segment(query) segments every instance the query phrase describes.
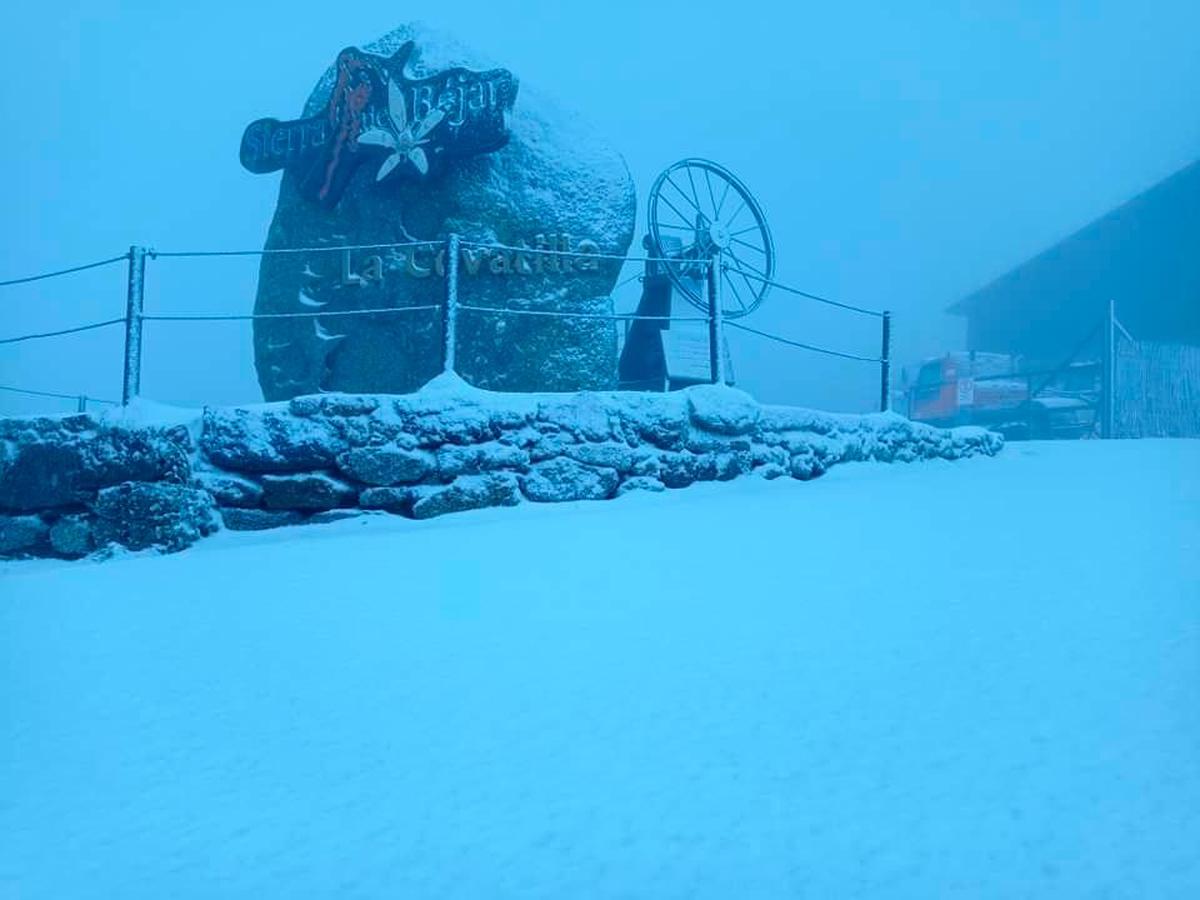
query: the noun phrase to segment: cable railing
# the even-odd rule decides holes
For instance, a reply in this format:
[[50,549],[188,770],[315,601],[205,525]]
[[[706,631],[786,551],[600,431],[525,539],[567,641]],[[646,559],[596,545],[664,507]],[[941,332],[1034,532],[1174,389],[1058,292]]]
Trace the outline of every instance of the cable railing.
[[67,328],[44,332],[31,333],[0,339],[0,345],[22,343],[27,341],[59,337],[94,330],[125,323],[125,317],[121,317]]
[[0,392],[22,395],[31,397],[68,400],[77,403],[77,409],[80,413],[85,411],[89,402],[97,403],[105,405],[120,406],[120,401],[116,400],[91,396],[85,393],[71,394],[67,393],[32,389],[5,385],[0,385]]
[[0,287],[4,287],[35,282],[102,267],[128,259],[130,254],[126,253],[117,256],[79,265],[29,276],[0,281]]
[[142,321],[184,322],[223,321],[251,321],[308,318],[326,318],[368,316],[399,314],[442,309],[440,303],[412,306],[347,310],[318,311],[287,313],[215,314],[191,314],[175,315],[145,314],[141,316]]
[[145,251],[151,259],[265,256],[297,254],[308,254],[322,252],[358,252],[372,250],[399,249],[410,249],[443,245],[446,241],[404,241],[349,245],[323,245],[295,248],[267,248],[243,250],[213,250],[159,251],[152,248]]
[[[124,260],[129,264],[125,316],[53,330],[0,338],[0,346],[54,338],[121,325],[125,325],[124,377],[121,401],[92,398],[101,403],[128,404],[140,391],[142,327],[144,322],[193,323],[347,318],[441,312],[443,334],[443,370],[455,371],[458,314],[616,322],[708,323],[712,382],[724,383],[724,353],[714,349],[723,346],[725,326],[796,350],[880,366],[880,409],[890,409],[891,314],[827,298],[724,264],[719,250],[710,257],[626,256],[590,247],[567,250],[465,240],[453,234],[442,240],[406,241],[285,248],[161,251],[135,246],[123,255],[21,278],[0,282],[0,287],[30,283],[106,266]],[[343,253],[411,249],[436,249],[442,261],[436,273],[446,281],[442,302],[375,308],[244,313],[148,312],[144,309],[144,279],[147,260],[228,257],[262,257],[278,254]],[[463,249],[593,261],[615,261],[683,267],[707,287],[708,311],[691,315],[647,315],[632,313],[535,309],[459,302],[460,254],[468,256]],[[785,293],[839,309],[881,319],[881,354],[873,356],[821,346],[745,325],[722,315],[717,272],[736,272]],[[73,400],[85,405],[83,395],[0,386],[6,392]],[[563,271],[538,265],[537,274],[548,277]],[[639,272],[619,281],[614,289],[646,276]]]

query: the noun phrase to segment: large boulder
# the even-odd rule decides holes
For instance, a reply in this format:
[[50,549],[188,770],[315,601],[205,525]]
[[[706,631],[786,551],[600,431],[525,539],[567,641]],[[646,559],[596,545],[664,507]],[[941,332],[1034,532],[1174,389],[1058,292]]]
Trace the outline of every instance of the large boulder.
[[[457,160],[427,180],[391,178],[377,183],[375,166],[359,166],[336,206],[328,208],[303,197],[295,174],[285,173],[266,245],[267,250],[353,246],[421,240],[442,241],[453,231],[467,242],[460,257],[460,303],[527,310],[609,313],[620,262],[597,258],[567,267],[561,257],[485,250],[475,244],[581,249],[620,256],[628,249],[635,223],[635,191],[623,157],[580,119],[561,110],[529,84],[521,84],[510,119],[510,140],[501,150]],[[387,312],[398,308],[442,304],[446,290],[445,263],[432,251],[394,248],[378,250],[266,254],[261,262],[256,314],[381,310],[378,315],[256,320],[255,362],[264,396],[270,401],[324,391],[405,393],[416,389],[442,369],[443,332],[439,311]],[[617,343],[614,322],[598,319],[493,314],[463,310],[458,319],[457,371],[477,386],[508,391],[603,389],[615,384]],[[455,65],[484,70],[495,64],[424,26],[405,25],[362,48],[378,56],[390,56],[407,41],[416,42],[406,70],[414,77],[430,76]],[[308,98],[303,115],[318,115],[328,102],[335,73],[331,66]],[[360,284],[343,276],[365,274],[370,280]]]

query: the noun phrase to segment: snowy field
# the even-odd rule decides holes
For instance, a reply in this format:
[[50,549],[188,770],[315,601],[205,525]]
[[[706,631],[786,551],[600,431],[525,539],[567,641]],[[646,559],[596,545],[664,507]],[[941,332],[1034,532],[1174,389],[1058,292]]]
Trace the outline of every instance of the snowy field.
[[747,480],[599,503],[493,510],[421,523],[380,517],[257,535],[223,534],[175,557],[134,557],[101,564],[9,563],[0,568],[0,898],[1084,898],[1200,898],[1200,441],[1012,444],[998,458],[908,465],[846,464],[813,483]]

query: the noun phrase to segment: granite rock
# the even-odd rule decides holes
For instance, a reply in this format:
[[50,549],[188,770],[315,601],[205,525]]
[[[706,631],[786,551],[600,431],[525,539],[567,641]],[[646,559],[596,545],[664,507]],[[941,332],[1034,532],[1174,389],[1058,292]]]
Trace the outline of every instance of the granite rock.
[[[622,155],[577,116],[565,112],[527,83],[521,85],[510,120],[511,139],[501,150],[457,161],[439,176],[427,179],[391,179],[377,184],[371,166],[360,166],[334,210],[324,209],[301,197],[294,175],[285,173],[266,245],[268,249],[377,244],[443,239],[453,231],[466,241],[460,260],[460,300],[471,305],[529,310],[610,313],[620,262],[595,259],[567,268],[559,257],[483,249],[470,243],[533,247],[567,244],[621,257],[631,241],[637,211],[633,183]],[[326,391],[406,393],[414,390],[441,370],[442,326],[437,309],[397,313],[388,310],[441,304],[445,294],[445,260],[439,248],[395,248],[350,254],[354,272],[376,268],[381,277],[362,284],[346,284],[343,254],[323,252],[268,255],[262,260],[255,313],[378,309],[380,314],[327,319],[271,319],[255,321],[255,363],[264,396],[270,401]],[[562,390],[612,387],[616,376],[616,331],[612,321],[462,312],[458,324],[458,371],[472,384],[505,391]],[[495,63],[422,25],[404,25],[362,48],[388,57],[407,41],[416,41],[408,69],[415,78],[459,65],[474,69],[493,68]],[[303,115],[317,114],[326,104],[334,78],[330,68],[309,96]]]
[[168,483],[128,482],[100,490],[93,507],[95,514],[94,533],[97,546],[114,543],[133,551],[154,547],[170,552],[181,550],[217,529],[215,509],[211,496],[203,489]]
[[528,499],[540,502],[555,502],[604,499],[614,495],[620,479],[615,469],[589,466],[568,458],[559,458],[536,464],[522,479],[521,486]]

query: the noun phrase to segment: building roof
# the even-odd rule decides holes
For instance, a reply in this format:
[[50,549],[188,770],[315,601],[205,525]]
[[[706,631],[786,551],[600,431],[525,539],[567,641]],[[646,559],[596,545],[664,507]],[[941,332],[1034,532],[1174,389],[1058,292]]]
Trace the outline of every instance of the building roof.
[[1082,312],[1113,299],[1119,307],[1145,308],[1151,304],[1161,308],[1149,315],[1157,331],[1177,320],[1186,332],[1194,329],[1195,310],[1200,304],[1200,161],[1196,161],[947,308],[952,313],[972,316],[978,312],[1018,314],[1043,310],[1047,304],[1078,307]]

